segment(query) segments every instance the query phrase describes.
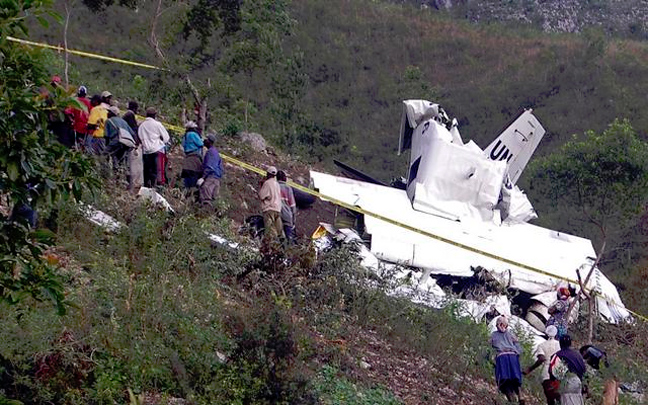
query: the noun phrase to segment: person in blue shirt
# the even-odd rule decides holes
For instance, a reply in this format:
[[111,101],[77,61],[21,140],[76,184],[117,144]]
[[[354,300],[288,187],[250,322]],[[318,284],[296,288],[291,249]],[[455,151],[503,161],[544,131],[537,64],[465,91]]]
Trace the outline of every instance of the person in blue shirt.
[[181,176],[187,189],[190,189],[197,186],[197,182],[203,175],[203,141],[197,130],[197,123],[190,121],[185,124],[186,132],[182,139],[182,146],[185,154],[185,158],[183,162]]
[[200,188],[199,194],[199,198],[202,205],[212,205],[213,201],[215,201],[219,194],[220,188],[220,183],[223,173],[223,167],[221,158],[217,148],[215,147],[216,135],[210,133],[204,143],[208,149],[203,160],[203,174],[202,178],[198,180],[197,184]]

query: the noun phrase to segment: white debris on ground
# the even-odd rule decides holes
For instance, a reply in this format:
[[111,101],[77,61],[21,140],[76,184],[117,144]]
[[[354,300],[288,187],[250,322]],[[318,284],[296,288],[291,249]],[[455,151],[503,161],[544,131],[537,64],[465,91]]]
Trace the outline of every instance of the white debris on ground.
[[166,209],[169,212],[174,213],[174,210],[167,200],[153,189],[145,187],[141,187],[137,195],[142,198],[142,200],[146,201],[150,201],[153,205],[159,205]]
[[92,223],[101,227],[105,229],[110,232],[116,232],[124,226],[123,224],[119,222],[109,215],[101,211],[96,209],[90,205],[85,204],[81,202],[79,205],[79,207],[85,218]]

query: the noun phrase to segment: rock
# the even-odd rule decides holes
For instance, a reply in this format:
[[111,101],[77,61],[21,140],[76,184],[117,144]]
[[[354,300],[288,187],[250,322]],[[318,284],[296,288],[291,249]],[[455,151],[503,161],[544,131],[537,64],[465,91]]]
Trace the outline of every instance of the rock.
[[252,149],[258,152],[267,152],[267,144],[263,136],[259,134],[255,133],[242,132],[240,135],[242,141],[250,145]]

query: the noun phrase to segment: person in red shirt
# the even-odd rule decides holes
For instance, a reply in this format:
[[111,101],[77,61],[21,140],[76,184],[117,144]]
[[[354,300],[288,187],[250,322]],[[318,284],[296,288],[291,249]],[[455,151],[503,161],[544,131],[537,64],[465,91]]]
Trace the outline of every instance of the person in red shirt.
[[85,106],[85,110],[77,107],[68,107],[65,112],[72,120],[75,137],[75,144],[77,147],[84,144],[85,137],[87,133],[87,124],[90,111],[92,107],[90,101],[87,97],[87,88],[83,85],[78,88],[77,95],[77,99],[81,106]]

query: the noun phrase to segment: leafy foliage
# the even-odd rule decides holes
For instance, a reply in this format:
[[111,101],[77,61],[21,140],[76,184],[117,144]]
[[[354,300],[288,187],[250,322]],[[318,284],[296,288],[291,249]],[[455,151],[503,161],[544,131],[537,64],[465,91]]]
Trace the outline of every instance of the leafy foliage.
[[[26,34],[25,17],[34,14],[39,16],[47,12],[44,7],[50,2],[25,2],[9,1],[2,3],[0,19],[0,100],[0,193],[6,197],[15,214],[22,208],[38,208],[42,203],[53,204],[58,198],[72,196],[79,198],[85,186],[98,183],[92,176],[92,166],[89,160],[67,149],[58,143],[48,128],[48,123],[54,120],[62,120],[63,108],[76,102],[67,91],[46,85],[46,72],[40,54],[21,45],[8,41],[5,35]],[[3,214],[0,218],[1,235],[0,254],[0,298],[14,304],[27,295],[40,299],[53,298],[62,312],[62,288],[56,277],[53,267],[40,257],[50,240],[41,233],[30,231],[26,220],[19,215],[7,216]]]
[[[534,192],[548,196],[556,205],[572,208],[565,214],[577,216],[578,220],[591,223],[599,229],[603,239],[613,230],[616,234],[625,230],[631,219],[635,219],[648,198],[648,143],[639,139],[636,132],[627,120],[615,120],[606,130],[599,134],[594,131],[587,131],[584,135],[564,144],[558,151],[534,162],[532,166]],[[563,221],[568,224],[573,223],[567,216]]]

